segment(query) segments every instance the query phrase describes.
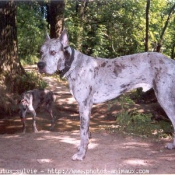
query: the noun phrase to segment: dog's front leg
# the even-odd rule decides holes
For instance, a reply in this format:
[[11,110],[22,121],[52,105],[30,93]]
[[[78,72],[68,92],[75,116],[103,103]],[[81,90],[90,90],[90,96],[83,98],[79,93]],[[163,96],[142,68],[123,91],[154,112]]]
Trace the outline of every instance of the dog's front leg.
[[[33,128],[35,133],[38,132],[36,125],[36,113],[34,107],[31,105],[28,106],[28,111],[30,111],[32,113],[33,117]],[[31,102],[31,104],[32,104],[32,103]]]
[[53,112],[54,111],[50,110],[51,121],[51,125],[50,130],[52,131],[54,129],[55,125],[55,117],[53,116]]
[[46,105],[46,111],[49,113],[51,121],[51,125],[50,130],[52,131],[54,129],[55,123],[55,116],[54,118],[52,107],[53,109],[52,105],[48,104],[50,105]]
[[20,117],[21,119],[21,121],[23,125],[23,130],[22,128],[24,134],[26,131],[26,117],[25,119],[26,113],[26,109],[25,111],[21,111]]
[[83,160],[85,156],[88,146],[89,140],[89,123],[91,112],[92,104],[90,103],[87,104],[87,101],[86,103],[82,102],[84,103],[79,104],[80,121],[80,140],[81,138],[79,149],[78,147],[78,151],[77,153],[73,155],[72,160]]
[[33,113],[33,128],[35,133],[38,132],[36,125],[36,113],[34,109],[32,110],[31,111],[32,115]]

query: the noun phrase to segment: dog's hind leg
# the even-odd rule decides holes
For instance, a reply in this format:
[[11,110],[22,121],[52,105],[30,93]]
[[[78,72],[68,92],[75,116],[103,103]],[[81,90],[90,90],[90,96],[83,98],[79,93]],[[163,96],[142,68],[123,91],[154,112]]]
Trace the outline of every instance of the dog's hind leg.
[[[157,88],[155,89],[155,93],[157,97],[159,103],[164,110],[171,121],[173,126],[174,131],[175,133],[175,92],[173,87],[171,88],[169,87],[164,89],[162,84],[157,87],[161,87],[159,89]],[[171,149],[175,148],[175,136],[174,134],[174,139],[172,143],[167,143],[165,147],[169,149]]]
[[169,108],[174,108],[173,110],[169,109],[168,110],[162,106],[164,110],[168,116],[172,123],[174,131],[173,138],[174,136],[173,141],[172,143],[167,143],[165,147],[166,148],[171,149],[175,148],[175,117],[174,119],[175,115],[175,109],[174,106],[175,107],[174,105],[173,107],[169,106]]
[[53,115],[53,111],[51,110],[49,111],[51,118],[51,123],[50,130],[52,131],[54,129],[55,125],[55,117]]
[[[173,142],[171,143],[167,143],[165,147],[169,149],[171,149],[175,148],[175,102],[173,99],[174,103],[174,106],[173,104],[168,106],[168,105],[165,104],[161,105],[171,121],[173,126],[174,131],[173,135],[174,139],[173,137]],[[163,102],[166,103],[166,102],[167,101]]]

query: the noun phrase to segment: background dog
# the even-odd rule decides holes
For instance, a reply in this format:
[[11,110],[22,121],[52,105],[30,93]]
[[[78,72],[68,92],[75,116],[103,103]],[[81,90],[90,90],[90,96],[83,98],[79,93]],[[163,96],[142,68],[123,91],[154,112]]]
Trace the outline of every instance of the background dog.
[[21,95],[21,100],[19,106],[20,111],[20,115],[23,126],[23,133],[25,133],[26,129],[26,113],[30,112],[33,116],[33,126],[34,132],[38,132],[36,125],[36,111],[35,111],[39,106],[44,105],[44,106],[46,110],[49,114],[51,118],[51,131],[54,127],[55,123],[55,119],[53,115],[53,104],[55,99],[54,96],[53,92],[51,91],[40,89],[36,89],[32,90],[25,92]]

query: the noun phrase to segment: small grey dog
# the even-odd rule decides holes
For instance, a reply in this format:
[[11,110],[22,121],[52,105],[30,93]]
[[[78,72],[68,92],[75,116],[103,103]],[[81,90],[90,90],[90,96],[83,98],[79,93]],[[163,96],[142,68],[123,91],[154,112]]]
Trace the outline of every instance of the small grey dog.
[[55,99],[54,96],[53,92],[51,91],[46,90],[42,89],[35,89],[33,90],[27,91],[22,94],[19,106],[20,112],[20,117],[23,124],[23,133],[27,132],[26,131],[26,113],[29,112],[33,114],[33,126],[34,132],[38,132],[36,125],[36,114],[35,109],[42,105],[44,105],[44,106],[46,110],[49,114],[51,118],[51,131],[54,127],[55,123],[55,119],[53,115],[53,104]]

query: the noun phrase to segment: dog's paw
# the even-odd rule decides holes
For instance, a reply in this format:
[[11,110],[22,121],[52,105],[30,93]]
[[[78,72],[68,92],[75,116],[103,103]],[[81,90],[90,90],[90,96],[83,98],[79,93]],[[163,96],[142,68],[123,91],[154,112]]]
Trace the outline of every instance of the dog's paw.
[[38,133],[39,132],[36,128],[34,131],[34,133]]
[[72,156],[72,160],[75,160],[73,161],[78,160],[83,160],[85,156],[85,154],[79,152],[77,153]]
[[165,148],[170,149],[171,149],[175,148],[174,144],[172,143],[167,143],[165,147]]
[[80,144],[78,147],[77,145],[77,149],[79,152],[81,148]]
[[25,134],[26,133],[26,129],[23,129],[22,134]]
[[53,131],[54,130],[55,124],[52,124],[50,127],[50,131]]

